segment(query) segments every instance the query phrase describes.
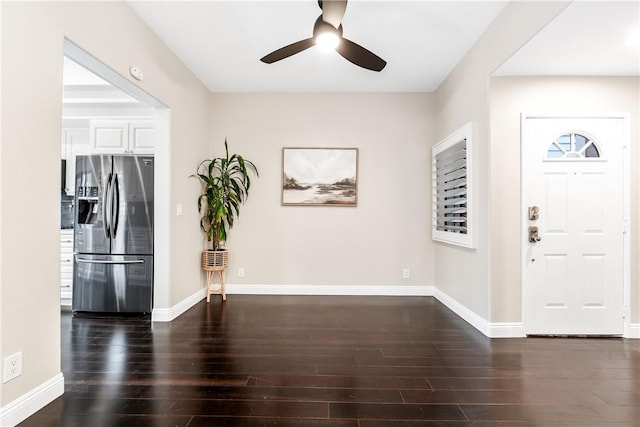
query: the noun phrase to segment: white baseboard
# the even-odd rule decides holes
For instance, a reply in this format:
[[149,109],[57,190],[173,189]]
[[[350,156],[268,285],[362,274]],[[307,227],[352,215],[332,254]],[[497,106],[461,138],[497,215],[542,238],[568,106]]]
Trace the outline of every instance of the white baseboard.
[[0,426],[5,427],[12,427],[23,421],[33,414],[47,405],[64,393],[64,378],[61,372],[54,377],[10,403],[0,408]]
[[491,323],[476,314],[443,292],[432,286],[414,286],[398,285],[376,286],[336,286],[282,285],[228,284],[226,289],[228,294],[271,295],[360,295],[383,296],[433,296],[459,316],[485,335],[492,338],[525,337],[523,322]]
[[436,288],[434,294],[435,298],[471,325],[487,336],[489,336],[489,322],[469,309],[447,294]]
[[151,317],[152,322],[170,322],[185,312],[206,297],[206,290],[203,288],[181,301],[177,304],[169,308],[153,308]]
[[[459,302],[437,288],[434,288],[434,297],[467,322],[486,336],[492,338],[513,338],[526,337],[524,322],[490,322],[470,310]],[[624,338],[629,338],[640,339],[640,323],[629,325],[629,333],[624,335]]]
[[[263,295],[365,295],[388,296],[433,296],[433,286],[399,286],[395,285],[383,286],[336,286],[282,285],[226,284],[226,294]],[[206,297],[206,290],[203,288],[170,308],[153,308],[152,313],[152,322],[170,322],[192,307]]]
[[445,293],[434,287],[434,297],[468,323],[486,336],[492,338],[506,338],[525,337],[524,325],[520,322],[508,322],[500,323],[498,322],[492,323],[478,315]]
[[[421,285],[414,286],[402,285],[367,285],[357,286],[327,285],[276,285],[254,284],[226,284],[226,294],[249,295],[326,295],[389,296],[433,296],[459,316],[488,337],[495,338],[524,337],[524,325],[520,322],[491,323],[475,313],[445,293],[433,286]],[[206,295],[205,289],[201,289],[172,307],[165,309],[152,309],[152,321],[159,322],[170,322],[202,300]]]
[[493,322],[489,324],[489,333],[487,336],[491,338],[522,338],[526,336],[524,325],[522,322]]
[[492,338],[525,337],[523,322],[491,323],[476,314],[446,294],[435,287],[423,285],[419,286],[396,285],[376,286],[335,286],[283,285],[227,284],[227,294],[270,295],[360,295],[383,296],[433,296],[459,316],[485,335]]
[[363,295],[380,296],[433,296],[434,287],[425,285],[411,286],[403,285],[359,286],[325,285],[286,285],[226,284],[226,290],[227,294],[279,295],[355,295],[359,296]]

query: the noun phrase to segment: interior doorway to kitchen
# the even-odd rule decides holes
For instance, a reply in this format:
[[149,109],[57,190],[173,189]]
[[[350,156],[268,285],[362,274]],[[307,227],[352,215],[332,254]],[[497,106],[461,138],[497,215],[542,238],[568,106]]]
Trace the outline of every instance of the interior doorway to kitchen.
[[[73,295],[74,231],[77,208],[75,201],[76,191],[76,158],[81,155],[100,154],[134,154],[154,156],[154,248],[167,247],[168,235],[168,215],[163,215],[168,209],[168,182],[162,178],[168,176],[168,150],[170,114],[168,108],[134,84],[65,38],[63,83],[61,153],[61,184],[60,188],[61,222],[60,226],[61,244],[61,254],[60,301],[63,309],[70,309]],[[160,298],[167,293],[166,255],[161,249],[153,252],[159,262],[154,262],[154,296]]]

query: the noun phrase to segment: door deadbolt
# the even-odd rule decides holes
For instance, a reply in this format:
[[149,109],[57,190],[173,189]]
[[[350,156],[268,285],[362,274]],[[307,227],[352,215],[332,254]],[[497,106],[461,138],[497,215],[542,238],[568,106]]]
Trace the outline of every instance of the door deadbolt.
[[528,219],[533,221],[539,219],[539,207],[537,206],[532,206],[528,208]]
[[530,243],[535,243],[541,241],[541,239],[539,236],[539,230],[537,226],[529,226],[528,229],[528,238]]

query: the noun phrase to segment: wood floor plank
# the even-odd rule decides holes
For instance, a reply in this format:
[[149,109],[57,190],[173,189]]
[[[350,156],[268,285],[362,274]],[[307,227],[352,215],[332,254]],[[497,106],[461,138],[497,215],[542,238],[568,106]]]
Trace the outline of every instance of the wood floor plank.
[[432,387],[425,377],[404,377],[382,376],[359,376],[337,375],[262,375],[258,376],[254,376],[249,379],[248,385],[255,386],[303,387],[322,388],[338,388],[361,389],[387,390],[388,389],[398,390],[405,389],[432,389]]
[[73,399],[99,395],[104,398],[115,399],[166,399],[183,400],[187,399],[236,400],[248,400],[322,402],[336,402],[403,403],[402,394],[397,390],[358,389],[348,388],[329,388],[309,387],[305,388],[273,386],[269,387],[262,386],[254,387],[250,386],[236,387],[201,386],[149,385],[121,385],[108,390],[100,384],[76,384],[66,387],[66,397]]
[[122,415],[106,414],[105,416],[64,414],[63,416],[52,414],[41,414],[39,413],[29,418],[28,423],[24,423],[19,425],[31,425],[41,427],[90,427],[94,426],[123,427],[191,427],[193,417],[189,416],[159,415]]
[[593,406],[555,404],[557,405],[532,405],[528,404],[512,405],[459,405],[466,416],[471,420],[496,421],[524,421],[544,426],[548,423],[557,423],[568,422],[575,425],[582,425],[586,423],[597,423],[603,427],[611,424],[630,423],[638,423],[640,412],[637,407],[621,407],[612,412],[605,404],[601,407]]
[[436,421],[414,420],[361,420],[359,427],[504,427],[503,422],[489,421]]
[[288,427],[359,427],[358,420],[312,419],[306,419],[302,420],[293,418],[231,417],[194,416],[188,427],[233,427],[237,426],[250,427],[267,427],[271,426]]
[[213,426],[413,427],[639,427],[640,414],[640,340],[567,338],[488,339],[431,297],[355,297],[230,295],[224,304],[217,300],[199,303],[171,323],[151,323],[149,317],[73,316],[64,312],[61,318],[62,369],[65,379],[65,394],[19,425],[23,427],[128,426],[192,427]]
[[535,405],[602,405],[604,401],[595,394],[589,391],[574,390],[570,394],[565,391],[514,389],[510,390],[406,390],[401,392],[406,403],[445,403],[468,404],[517,404],[524,402]]
[[171,405],[171,413],[175,415],[198,415],[244,417],[259,417],[263,418],[272,417],[281,417],[301,419],[307,419],[328,418],[328,413],[329,403],[325,402],[302,402],[280,401],[252,400],[234,400],[224,399],[220,400],[212,399],[182,399]]
[[389,420],[450,420],[455,421],[467,419],[463,413],[457,405],[437,404],[374,404],[352,403],[331,403],[329,413],[331,418],[366,419]]

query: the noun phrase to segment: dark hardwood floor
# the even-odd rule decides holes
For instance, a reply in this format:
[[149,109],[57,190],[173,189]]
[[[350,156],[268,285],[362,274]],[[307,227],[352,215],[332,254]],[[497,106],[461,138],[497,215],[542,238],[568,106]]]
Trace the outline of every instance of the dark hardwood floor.
[[67,386],[64,395],[19,425],[24,427],[177,426],[337,426],[341,427],[502,426],[640,426],[640,340],[558,338],[488,339],[431,297],[311,297],[230,295],[224,305],[217,297],[210,303],[202,302],[171,323],[152,323],[147,319],[73,318],[66,312],[62,318],[62,368]]

